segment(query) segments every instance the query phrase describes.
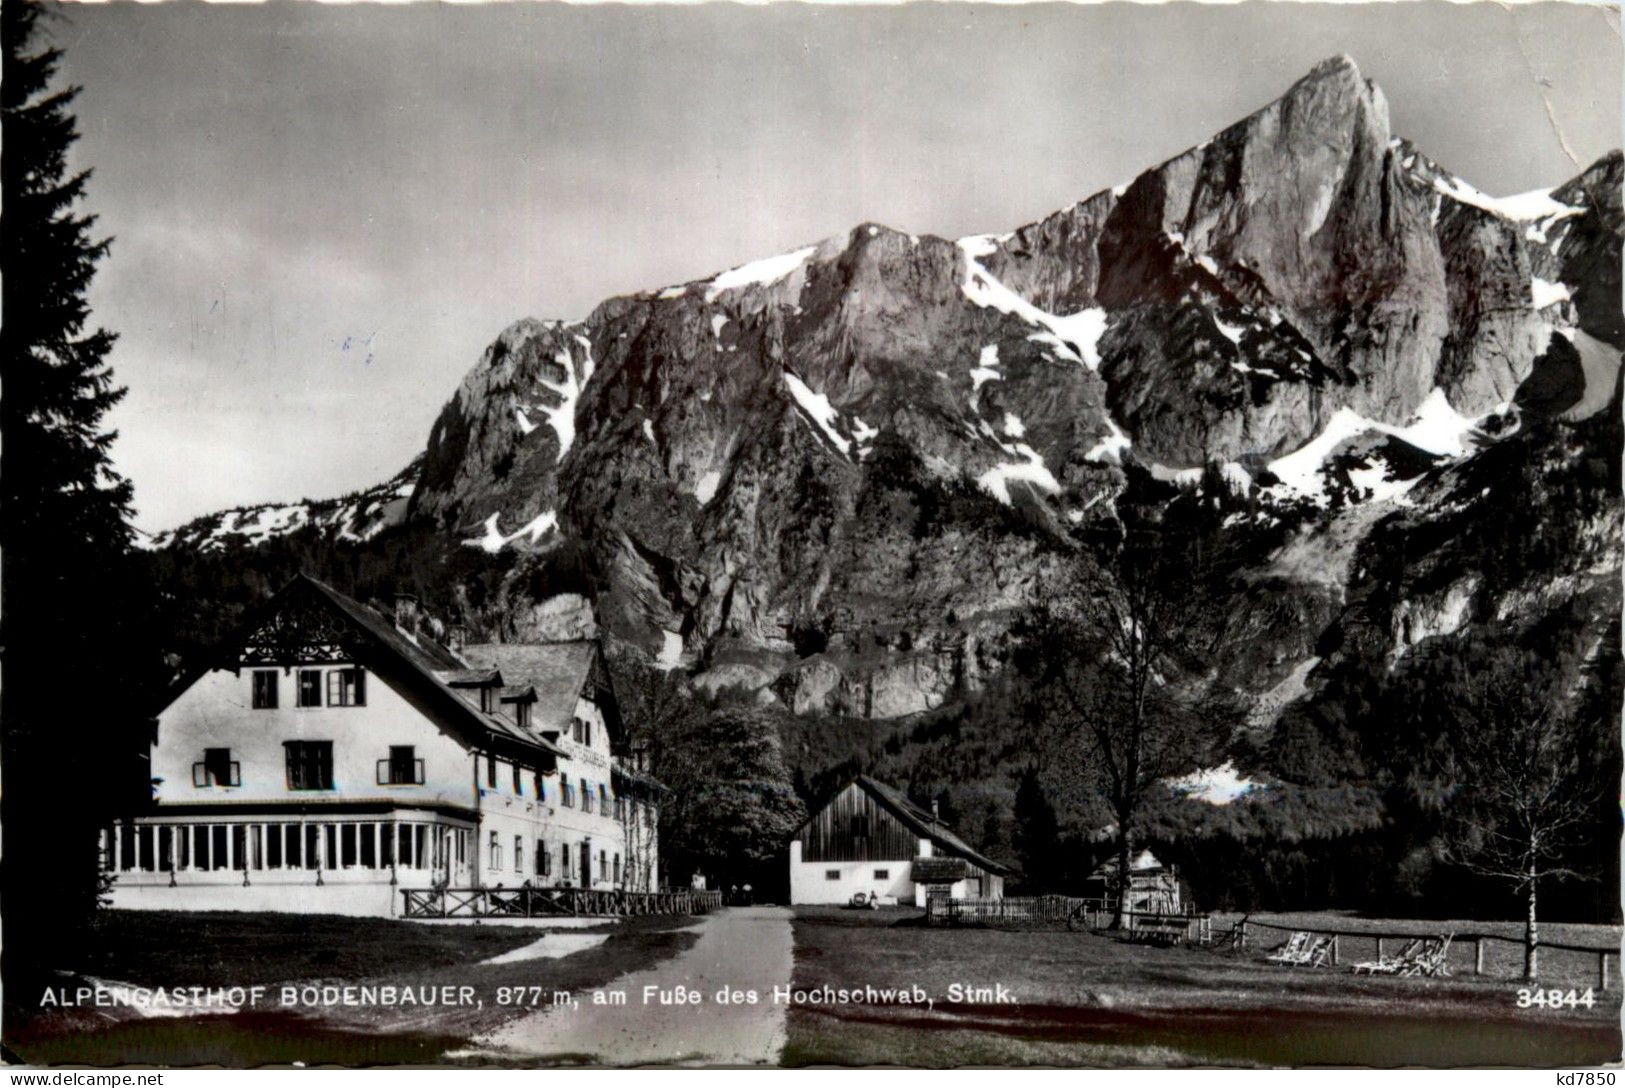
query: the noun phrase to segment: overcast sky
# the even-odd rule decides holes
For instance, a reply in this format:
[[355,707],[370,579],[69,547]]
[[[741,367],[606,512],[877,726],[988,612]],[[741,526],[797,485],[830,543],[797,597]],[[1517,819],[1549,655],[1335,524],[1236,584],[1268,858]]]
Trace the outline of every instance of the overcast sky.
[[77,163],[95,168],[87,203],[116,242],[92,289],[96,320],[121,335],[111,360],[130,396],[115,414],[117,464],[136,482],[137,524],[152,531],[227,505],[339,494],[386,478],[421,449],[435,414],[499,329],[522,316],[581,318],[603,297],[695,278],[838,233],[865,219],[949,237],[1008,229],[1132,177],[1273,99],[1323,57],[1346,51],[1388,95],[1395,130],[1477,186],[1498,196],[1559,183],[1621,141],[1619,17],[1609,9],[1550,3],[1508,7],[1423,1],[1366,5],[1086,6],[676,7],[210,5],[69,5],[51,32],[66,52],[63,76],[83,85]]

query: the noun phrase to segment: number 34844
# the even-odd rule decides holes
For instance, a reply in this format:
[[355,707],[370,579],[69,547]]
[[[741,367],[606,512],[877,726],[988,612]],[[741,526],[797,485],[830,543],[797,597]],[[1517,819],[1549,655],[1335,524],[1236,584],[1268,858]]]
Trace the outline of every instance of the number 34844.
[[1575,989],[1541,989],[1519,988],[1516,992],[1516,1006],[1521,1009],[1538,1008],[1556,1011],[1575,1008],[1594,1009],[1596,1001],[1593,989],[1589,987],[1583,991]]

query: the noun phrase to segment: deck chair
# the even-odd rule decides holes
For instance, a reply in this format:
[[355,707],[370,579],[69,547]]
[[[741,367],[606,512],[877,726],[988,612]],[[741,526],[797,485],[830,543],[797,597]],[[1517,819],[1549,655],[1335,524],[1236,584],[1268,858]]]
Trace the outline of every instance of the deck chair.
[[1423,948],[1400,973],[1408,977],[1449,977],[1447,961],[1449,950],[1454,934],[1446,934],[1437,939],[1429,939]]
[[1333,936],[1316,936],[1309,947],[1300,963],[1311,968],[1329,966],[1331,961],[1331,956],[1334,940]]
[[1312,934],[1304,931],[1293,932],[1291,938],[1267,957],[1270,962],[1288,964],[1298,964],[1306,962]]
[[1395,957],[1381,957],[1377,960],[1357,963],[1352,968],[1354,974],[1366,973],[1371,974],[1398,974],[1403,969],[1412,964],[1421,951],[1424,943],[1422,939],[1413,940]]

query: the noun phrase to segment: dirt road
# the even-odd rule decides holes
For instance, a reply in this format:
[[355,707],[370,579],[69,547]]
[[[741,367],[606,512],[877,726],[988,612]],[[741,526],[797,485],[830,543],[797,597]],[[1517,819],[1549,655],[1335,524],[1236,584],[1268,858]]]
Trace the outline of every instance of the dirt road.
[[[619,1065],[680,1064],[731,1065],[776,1065],[786,1039],[785,1006],[773,1004],[772,989],[789,985],[793,966],[791,912],[779,907],[730,908],[707,916],[699,923],[700,935],[693,948],[653,968],[624,975],[598,991],[605,995],[624,994],[625,1004],[595,1004],[592,993],[580,994],[572,1005],[538,1011],[473,1041],[473,1052],[487,1059],[519,1061],[538,1059],[573,1063]],[[725,987],[740,996],[754,990],[757,1002],[717,1000]],[[545,967],[538,967],[538,982],[545,984]]]

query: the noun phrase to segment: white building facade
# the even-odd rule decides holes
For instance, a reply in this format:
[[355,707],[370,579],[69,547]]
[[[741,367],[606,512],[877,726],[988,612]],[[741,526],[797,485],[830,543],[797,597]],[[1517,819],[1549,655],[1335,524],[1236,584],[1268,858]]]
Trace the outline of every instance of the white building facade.
[[470,647],[465,655],[303,576],[263,607],[211,664],[182,680],[158,716],[150,756],[155,803],[149,814],[104,830],[104,863],[114,872],[113,906],[132,909],[269,910],[390,916],[400,913],[402,889],[559,886],[646,891],[658,888],[658,784],[638,770],[597,645],[590,642]]
[[933,814],[912,803],[903,793],[868,776],[859,776],[846,784],[808,818],[789,845],[790,891],[792,904],[848,904],[861,894],[863,901],[924,906],[929,898],[978,899],[1002,898],[1006,868],[976,852]]

